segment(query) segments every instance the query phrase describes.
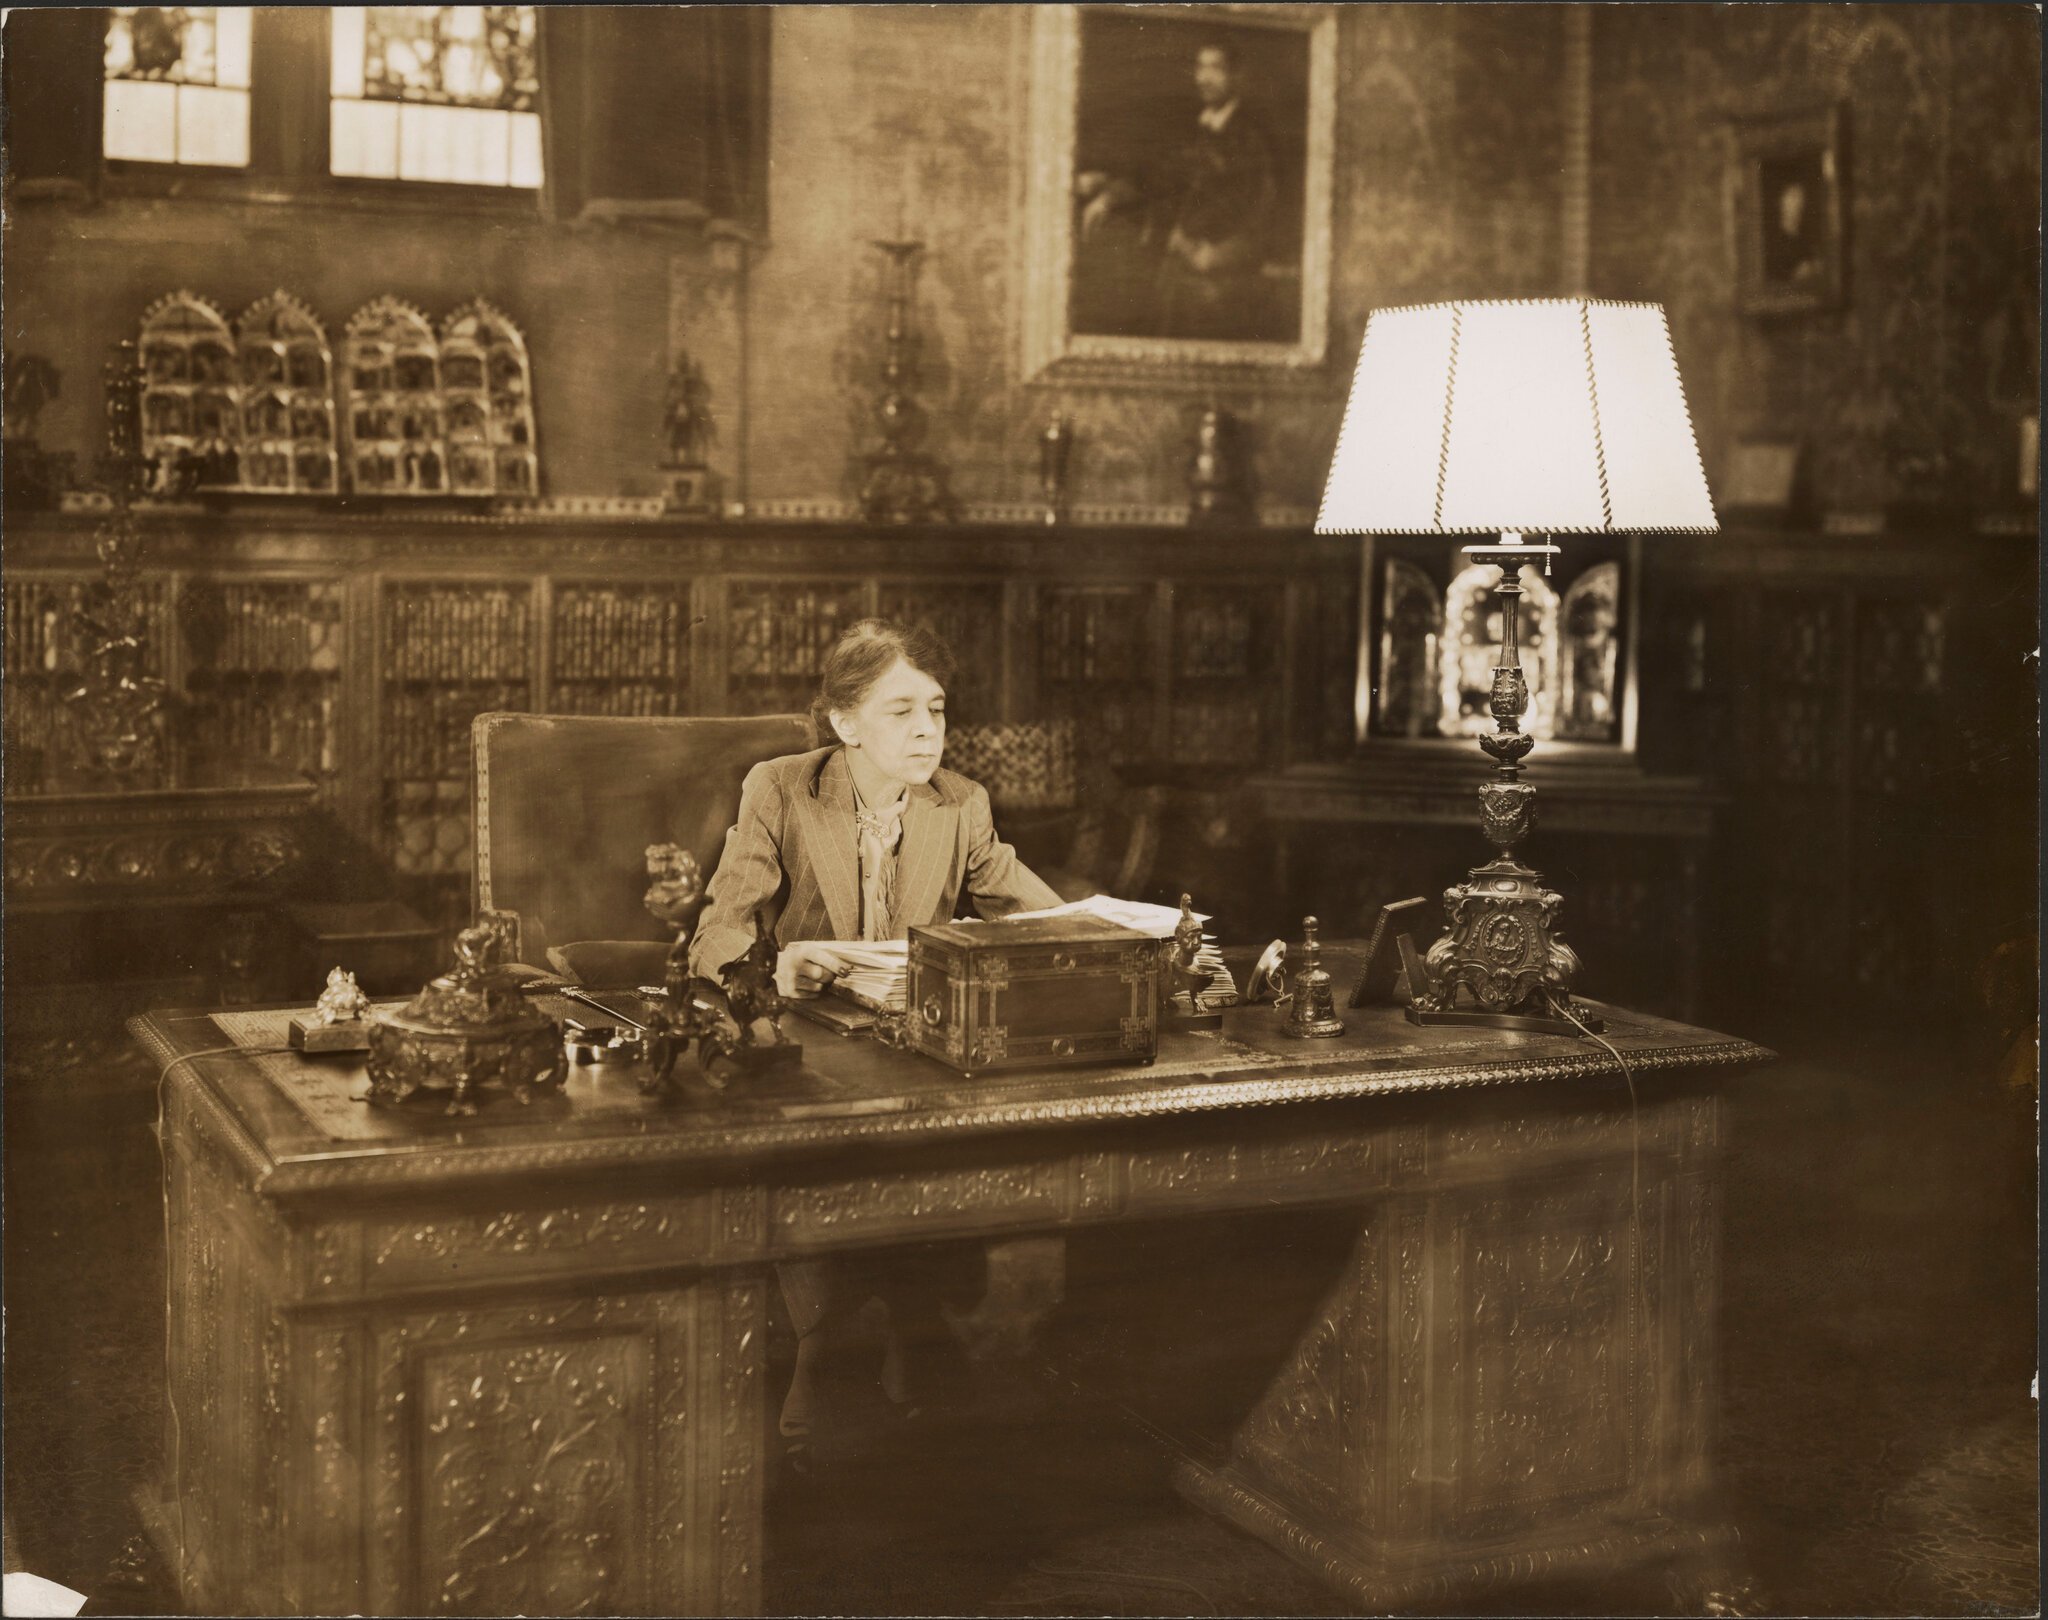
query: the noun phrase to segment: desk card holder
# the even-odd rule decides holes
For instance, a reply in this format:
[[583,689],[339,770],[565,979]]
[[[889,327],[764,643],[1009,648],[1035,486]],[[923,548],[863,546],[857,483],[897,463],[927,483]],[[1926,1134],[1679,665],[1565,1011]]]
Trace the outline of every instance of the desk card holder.
[[1407,968],[1399,943],[1408,939],[1408,925],[1418,920],[1428,901],[1421,896],[1391,902],[1381,907],[1367,947],[1364,963],[1346,1004],[1352,1008],[1374,1005],[1404,1005],[1412,998],[1407,986],[1417,982]]

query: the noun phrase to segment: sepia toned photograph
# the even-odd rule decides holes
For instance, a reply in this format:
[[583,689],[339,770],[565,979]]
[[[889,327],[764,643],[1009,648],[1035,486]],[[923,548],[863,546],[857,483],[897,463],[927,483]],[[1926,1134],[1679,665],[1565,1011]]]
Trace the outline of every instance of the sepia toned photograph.
[[0,587],[0,1614],[28,1616],[2038,1615],[2041,12],[2026,5],[1449,3],[6,7],[0,14]]

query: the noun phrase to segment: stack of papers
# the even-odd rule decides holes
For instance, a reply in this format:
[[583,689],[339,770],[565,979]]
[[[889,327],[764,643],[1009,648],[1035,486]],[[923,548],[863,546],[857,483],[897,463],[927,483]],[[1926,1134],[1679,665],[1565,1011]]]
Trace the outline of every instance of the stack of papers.
[[1212,936],[1204,935],[1202,944],[1192,965],[1194,969],[1208,975],[1208,984],[1193,995],[1197,1010],[1210,1011],[1237,1005],[1240,999],[1234,979],[1224,962]]
[[811,949],[818,958],[834,970],[831,990],[873,1011],[899,1012],[905,1007],[908,941],[856,942],[831,941],[814,944]]

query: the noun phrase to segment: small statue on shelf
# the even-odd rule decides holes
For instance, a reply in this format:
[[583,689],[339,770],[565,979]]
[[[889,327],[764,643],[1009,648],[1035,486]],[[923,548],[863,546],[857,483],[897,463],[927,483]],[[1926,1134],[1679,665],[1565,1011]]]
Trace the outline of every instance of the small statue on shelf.
[[1189,522],[1197,524],[1249,521],[1253,511],[1250,472],[1246,459],[1241,426],[1230,413],[1211,404],[1194,415],[1186,472],[1190,496]]
[[710,515],[718,509],[720,488],[718,476],[707,464],[708,451],[717,441],[716,422],[710,407],[712,390],[699,361],[681,354],[669,376],[665,407],[665,427],[667,446],[665,503],[669,512]]
[[718,440],[715,420],[710,410],[711,390],[700,363],[687,355],[680,356],[669,377],[666,404],[666,425],[670,467],[703,466],[708,448]]

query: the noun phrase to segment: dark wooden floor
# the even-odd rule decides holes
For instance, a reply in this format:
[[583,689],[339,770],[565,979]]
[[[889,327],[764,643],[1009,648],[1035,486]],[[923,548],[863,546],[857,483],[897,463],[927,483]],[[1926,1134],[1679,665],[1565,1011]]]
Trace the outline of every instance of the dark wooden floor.
[[[2034,1095],[1992,1081],[1990,1054],[1957,1044],[1920,1049],[1795,1031],[1764,1032],[1788,1057],[1733,1092],[1724,1320],[1723,1476],[1762,1588],[1775,1612],[1825,1614],[2029,1613],[2039,1610],[2037,1462]],[[1166,1489],[1166,1457],[1145,1436],[1022,1376],[909,1430],[881,1429],[822,1478],[777,1489],[771,1522],[768,1604],[782,1613],[1309,1614],[1342,1611],[1341,1600],[1264,1548],[1189,1511]],[[128,1493],[156,1467],[161,1443],[161,1231],[152,1077],[116,1045],[95,1054],[10,1038],[5,1089],[6,1516],[24,1566],[90,1594],[89,1612],[166,1612],[170,1599],[159,1570],[112,1571],[137,1530]],[[1488,1613],[1655,1612],[1671,1601],[1654,1569],[1598,1582],[1497,1594]],[[1232,1240],[1267,1243],[1305,1276],[1319,1262],[1312,1224]],[[1160,1379],[1200,1383],[1191,1358]]]

